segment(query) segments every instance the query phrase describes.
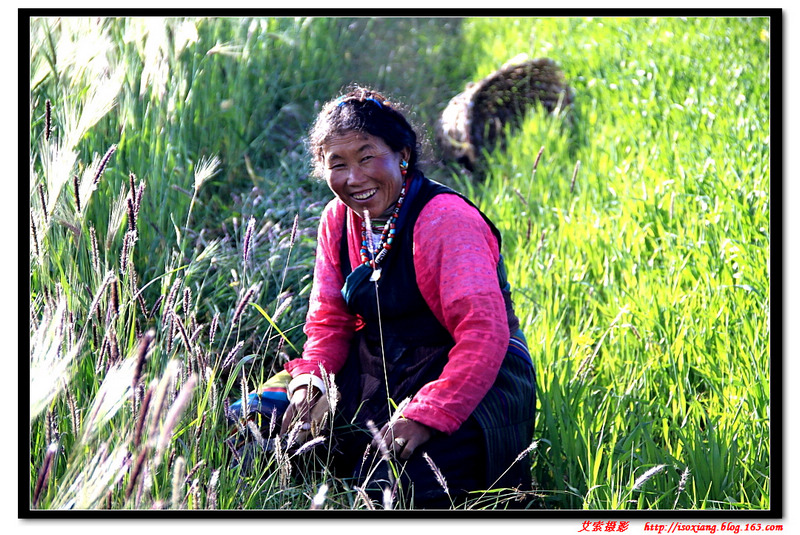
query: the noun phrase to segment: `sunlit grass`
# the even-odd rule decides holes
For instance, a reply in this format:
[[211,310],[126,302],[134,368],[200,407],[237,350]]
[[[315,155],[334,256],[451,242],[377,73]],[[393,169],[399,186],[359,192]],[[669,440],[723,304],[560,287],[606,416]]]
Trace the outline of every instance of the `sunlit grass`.
[[[552,501],[570,507],[609,508],[678,508],[763,506],[769,470],[769,106],[764,96],[769,77],[768,46],[754,38],[768,23],[763,20],[726,21],[673,19],[620,21],[568,19],[509,25],[497,20],[477,20],[470,29],[486,38],[482,46],[491,53],[498,42],[531,46],[544,54],[559,51],[558,60],[577,90],[573,127],[561,126],[561,120],[532,114],[504,153],[492,154],[484,187],[474,189],[489,215],[503,227],[508,265],[533,351],[541,389],[538,436],[548,441],[547,460],[533,469],[541,486],[553,492]],[[632,479],[652,466],[667,467],[632,493]],[[722,41],[737,44],[724,56],[715,52]],[[690,72],[685,70],[688,57],[706,58]],[[545,149],[533,180],[530,173],[539,148]],[[682,473],[688,473],[689,483],[676,495]],[[554,42],[571,43],[569,47],[551,48]]]
[[[310,179],[301,137],[320,104],[351,80],[374,84],[409,101],[428,128],[451,95],[519,53],[556,59],[577,95],[568,120],[533,110],[502,152],[487,154],[486,176],[470,178],[432,168],[433,175],[466,191],[499,226],[517,310],[531,346],[539,388],[533,471],[539,506],[580,509],[762,509],[770,507],[769,261],[770,255],[769,25],[766,19],[403,19],[92,19],[38,19],[31,22],[30,437],[31,504],[41,508],[381,508],[324,471],[290,469],[285,451],[256,455],[248,472],[233,467],[224,406],[267,378],[302,347],[318,216],[330,194],[325,185]],[[510,498],[493,491],[476,496],[471,508],[503,507]]]

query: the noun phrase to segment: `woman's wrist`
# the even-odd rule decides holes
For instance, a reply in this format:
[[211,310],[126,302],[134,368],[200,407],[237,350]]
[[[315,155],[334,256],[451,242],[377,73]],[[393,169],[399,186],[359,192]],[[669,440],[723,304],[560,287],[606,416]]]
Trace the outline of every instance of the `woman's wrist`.
[[321,394],[326,394],[327,389],[323,380],[317,376],[312,374],[301,374],[290,381],[287,387],[287,396],[291,399],[295,391],[300,388],[306,388],[313,387],[318,389]]

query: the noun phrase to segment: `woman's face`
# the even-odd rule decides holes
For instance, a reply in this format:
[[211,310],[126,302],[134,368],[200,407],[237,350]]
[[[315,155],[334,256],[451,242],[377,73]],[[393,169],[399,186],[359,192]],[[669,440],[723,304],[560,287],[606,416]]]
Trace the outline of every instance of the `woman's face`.
[[325,180],[336,196],[352,210],[362,217],[364,209],[368,209],[371,218],[387,216],[397,201],[404,181],[399,162],[409,159],[410,149],[404,149],[399,152],[393,151],[381,138],[357,131],[349,131],[332,138],[323,145],[323,164]]

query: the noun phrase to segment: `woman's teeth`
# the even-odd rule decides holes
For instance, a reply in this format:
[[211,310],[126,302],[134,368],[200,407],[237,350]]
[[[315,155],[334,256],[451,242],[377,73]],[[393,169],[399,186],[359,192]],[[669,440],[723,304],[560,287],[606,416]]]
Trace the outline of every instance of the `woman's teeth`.
[[378,189],[373,189],[368,191],[356,194],[353,194],[352,197],[357,200],[364,200],[372,196],[377,190]]

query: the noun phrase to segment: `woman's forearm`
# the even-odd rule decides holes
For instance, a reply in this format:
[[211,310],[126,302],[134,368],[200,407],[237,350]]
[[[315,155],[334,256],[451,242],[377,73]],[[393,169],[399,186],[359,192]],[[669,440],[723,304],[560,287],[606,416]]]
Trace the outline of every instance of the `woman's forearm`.
[[[441,195],[433,199],[420,215],[415,228],[415,268],[420,291],[434,314],[450,333],[456,343],[448,355],[448,362],[439,378],[424,386],[414,397],[404,413],[408,417],[445,432],[453,432],[466,420],[491,387],[502,364],[509,342],[508,320],[497,276],[498,242],[478,212],[454,195]],[[459,232],[445,232],[448,225],[457,228]]]

